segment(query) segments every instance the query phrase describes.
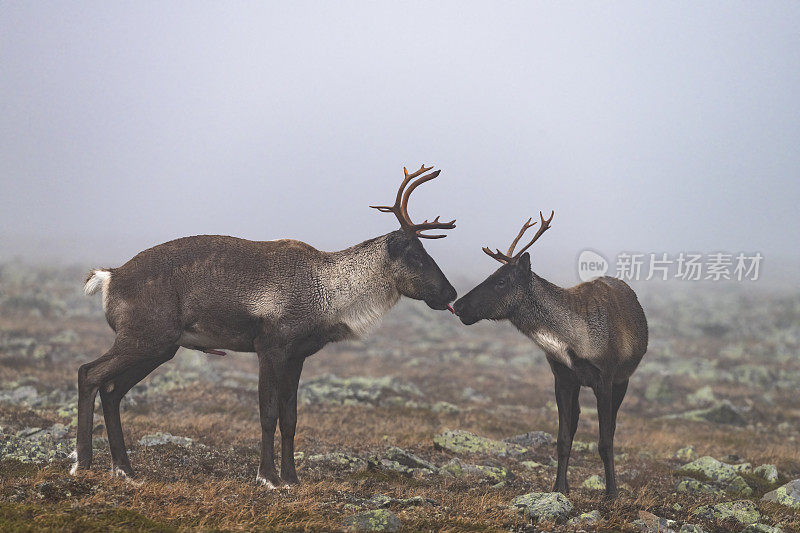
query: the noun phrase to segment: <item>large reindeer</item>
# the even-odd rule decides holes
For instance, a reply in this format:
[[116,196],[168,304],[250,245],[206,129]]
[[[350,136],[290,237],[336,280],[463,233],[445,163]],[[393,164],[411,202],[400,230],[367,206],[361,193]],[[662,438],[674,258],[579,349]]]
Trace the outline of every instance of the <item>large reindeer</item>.
[[548,282],[531,271],[530,255],[526,251],[550,226],[554,213],[546,220],[540,212],[541,223],[532,240],[514,255],[514,249],[525,232],[536,224],[531,218],[525,223],[505,254],[485,247],[483,251],[504,265],[454,304],[454,310],[464,324],[471,325],[483,319],[508,319],[524,334],[533,340],[545,353],[555,378],[555,391],[559,416],[557,447],[558,465],[554,491],[568,493],[567,469],[572,445],[579,418],[579,393],[581,385],[592,388],[596,396],[599,424],[599,452],[604,464],[607,496],[615,497],[617,493],[615,478],[613,443],[617,413],[627,390],[628,381],[647,349],[648,333],[646,318],[634,292],[624,281],[611,277],[603,277],[565,289]]
[[[222,349],[257,353],[259,364],[259,406],[262,431],[261,457],[256,480],[271,487],[298,482],[294,459],[294,439],[297,416],[297,388],[304,360],[330,342],[362,336],[403,296],[425,301],[431,309],[448,310],[457,293],[419,240],[445,237],[424,232],[430,230],[455,228],[455,221],[413,223],[406,208],[413,189],[438,176],[440,171],[424,174],[433,168],[422,166],[417,172],[406,172],[393,206],[370,206],[395,215],[402,228],[338,252],[324,252],[297,240],[251,241],[227,236],[195,236],[178,239],[144,250],[121,267],[92,270],[85,284],[87,295],[100,289],[106,318],[116,335],[113,346],[102,357],[81,366],[78,372],[78,420],[75,470],[92,466],[92,420],[96,394],[99,390],[115,474],[134,475],[124,444],[119,407],[126,392],[183,347],[223,355]],[[278,420],[281,434],[281,472],[279,477],[274,464],[274,437]]]

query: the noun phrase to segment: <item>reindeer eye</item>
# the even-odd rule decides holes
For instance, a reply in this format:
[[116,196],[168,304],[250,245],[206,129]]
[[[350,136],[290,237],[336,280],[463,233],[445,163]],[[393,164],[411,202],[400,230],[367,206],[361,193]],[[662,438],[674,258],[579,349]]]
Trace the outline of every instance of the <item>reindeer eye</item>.
[[496,285],[497,288],[501,288],[505,287],[506,283],[506,280],[503,278],[501,278],[497,280]]

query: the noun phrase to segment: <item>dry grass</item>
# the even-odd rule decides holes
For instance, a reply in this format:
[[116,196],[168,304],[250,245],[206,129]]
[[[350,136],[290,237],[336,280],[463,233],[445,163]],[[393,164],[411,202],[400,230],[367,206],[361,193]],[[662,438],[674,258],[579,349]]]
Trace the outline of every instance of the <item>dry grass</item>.
[[[552,468],[527,470],[518,459],[478,456],[462,458],[471,463],[505,466],[515,474],[503,487],[478,478],[412,477],[372,470],[356,472],[317,468],[300,458],[297,466],[302,486],[272,491],[254,484],[260,434],[256,391],[250,386],[235,387],[213,378],[234,371],[255,375],[256,363],[251,355],[209,356],[194,366],[183,353],[144,382],[154,384],[180,370],[193,377],[162,393],[153,388],[126,406],[122,418],[138,484],[109,476],[110,459],[106,445],[95,446],[95,470],[71,478],[66,459],[41,466],[0,459],[0,530],[173,530],[177,529],[314,531],[334,530],[359,509],[359,501],[379,493],[398,498],[424,496],[436,504],[392,508],[407,531],[480,531],[525,530],[530,524],[507,506],[513,497],[532,491],[549,491],[555,475]],[[342,376],[394,376],[421,389],[423,406],[302,404],[299,416],[296,450],[307,455],[340,451],[364,455],[379,453],[392,445],[403,447],[441,466],[453,456],[433,448],[431,437],[446,428],[462,429],[498,439],[533,430],[556,432],[552,377],[541,355],[525,338],[503,324],[482,324],[465,329],[446,314],[432,312],[417,303],[401,305],[366,342],[332,346],[307,361],[303,379],[330,373]],[[800,477],[799,410],[789,401],[797,392],[778,388],[765,400],[762,387],[711,381],[715,394],[750,408],[748,426],[740,427],[662,418],[666,414],[690,409],[682,396],[664,405],[645,400],[643,390],[659,369],[643,367],[634,377],[617,429],[618,476],[623,488],[620,499],[608,503],[599,492],[579,488],[588,475],[603,473],[599,458],[594,453],[574,453],[570,471],[574,514],[599,509],[603,520],[588,530],[617,531],[629,529],[641,510],[684,522],[694,508],[715,499],[675,494],[674,451],[692,443],[701,454],[723,458],[733,453],[755,464],[777,463],[784,480]],[[32,336],[53,351],[40,359],[0,353],[0,380],[4,383],[30,380],[43,394],[49,390],[74,391],[76,366],[101,354],[113,338],[98,312],[88,308],[67,318],[33,316],[24,310],[0,314],[0,336]],[[648,358],[656,362],[677,358],[713,361],[730,342],[758,343],[759,338],[729,336],[725,338],[684,335],[672,318],[677,303],[660,295],[645,303],[655,333]],[[0,403],[0,424],[10,432],[30,426],[45,427],[62,420],[50,409]],[[159,431],[190,437],[207,448],[169,445],[145,448],[136,444],[140,436]],[[597,424],[591,391],[582,391],[583,414],[576,439],[596,442]],[[770,523],[781,522],[785,530],[800,530],[800,518],[781,506],[758,504]],[[50,345],[48,339],[67,329],[74,331],[78,339],[68,346]],[[556,450],[546,447],[529,452],[524,458],[548,464]],[[457,413],[435,413],[428,407],[439,400],[460,406]],[[683,375],[680,386],[692,392],[708,380]],[[799,317],[781,306],[781,318],[795,328]],[[727,531],[729,526],[691,519],[711,531]],[[795,363],[754,361],[790,371]],[[754,306],[762,316],[772,300],[757,300]],[[67,302],[79,302],[76,291],[62,291]],[[538,525],[549,530],[571,530],[565,524]],[[468,386],[478,395],[464,395]]]

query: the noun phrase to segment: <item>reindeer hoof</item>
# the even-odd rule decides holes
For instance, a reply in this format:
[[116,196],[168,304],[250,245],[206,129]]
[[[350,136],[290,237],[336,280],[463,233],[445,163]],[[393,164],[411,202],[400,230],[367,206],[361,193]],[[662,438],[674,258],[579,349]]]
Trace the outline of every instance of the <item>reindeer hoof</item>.
[[259,474],[256,478],[256,482],[264,486],[268,489],[273,490],[282,488],[282,483],[279,479],[271,480],[264,477]]

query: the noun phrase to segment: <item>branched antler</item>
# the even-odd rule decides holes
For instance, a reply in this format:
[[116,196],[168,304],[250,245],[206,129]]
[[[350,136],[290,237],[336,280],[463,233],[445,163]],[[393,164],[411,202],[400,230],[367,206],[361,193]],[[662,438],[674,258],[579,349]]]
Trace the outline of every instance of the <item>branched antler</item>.
[[435,229],[450,229],[455,228],[455,220],[448,222],[439,222],[439,215],[431,223],[426,219],[422,224],[414,224],[409,215],[407,209],[408,201],[413,190],[420,185],[435,178],[439,175],[440,169],[426,175],[422,175],[433,168],[422,165],[418,171],[409,174],[405,166],[404,173],[405,177],[397,193],[396,200],[393,206],[369,206],[383,212],[389,212],[394,213],[403,229],[421,238],[434,239],[442,238],[447,235],[442,234],[434,235],[422,234],[423,231]]
[[518,252],[514,255],[514,250],[520,239],[528,229],[534,226],[538,222],[532,222],[532,217],[525,222],[505,254],[498,249],[493,253],[489,247],[483,247],[482,250],[491,257],[502,263],[513,263],[535,242],[540,238],[542,234],[550,228],[550,224],[554,215],[554,211],[551,211],[550,217],[545,220],[541,211],[540,212],[541,225],[531,241]]

